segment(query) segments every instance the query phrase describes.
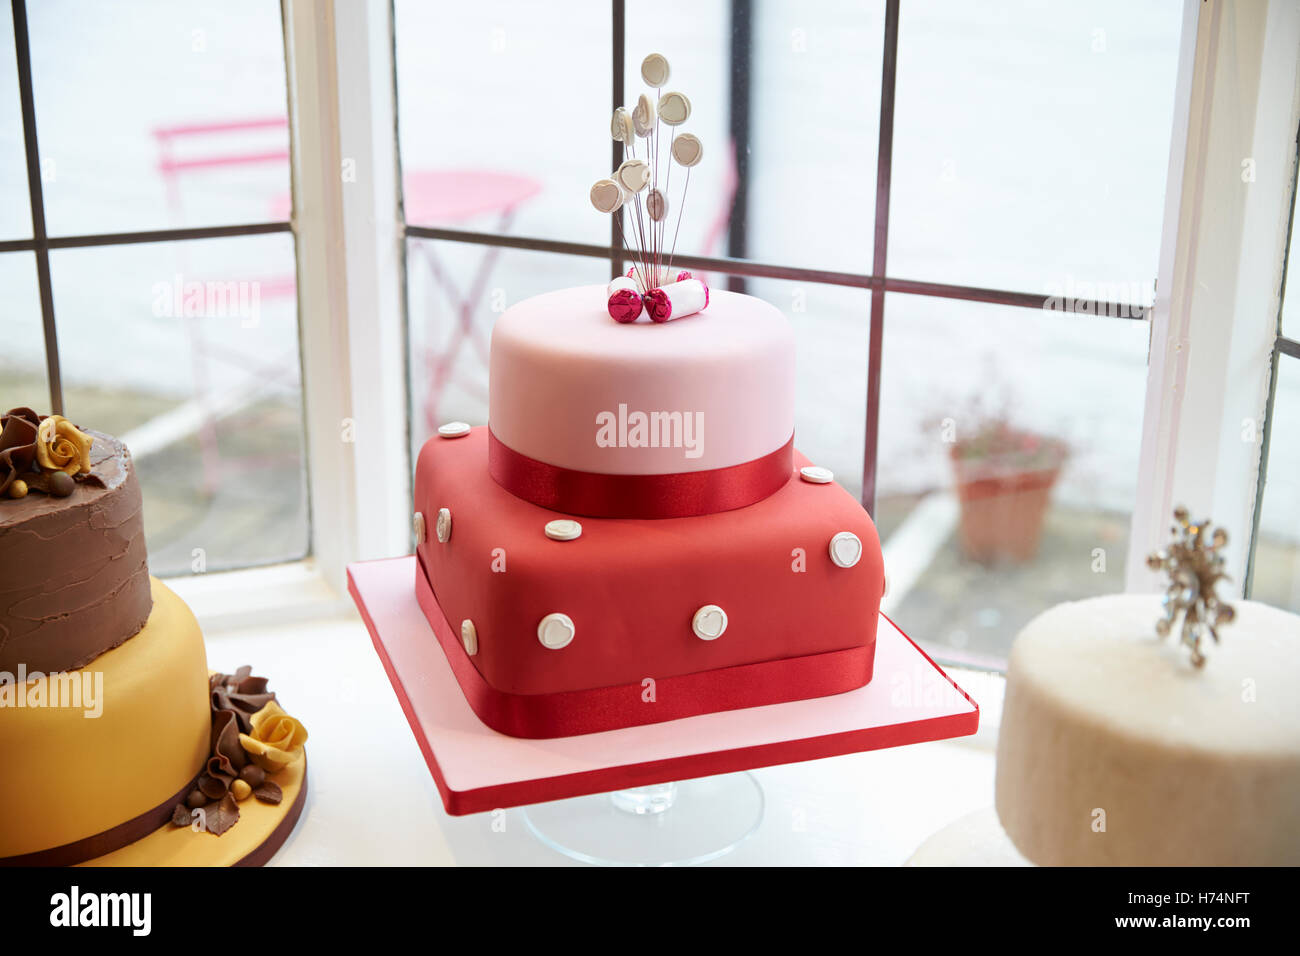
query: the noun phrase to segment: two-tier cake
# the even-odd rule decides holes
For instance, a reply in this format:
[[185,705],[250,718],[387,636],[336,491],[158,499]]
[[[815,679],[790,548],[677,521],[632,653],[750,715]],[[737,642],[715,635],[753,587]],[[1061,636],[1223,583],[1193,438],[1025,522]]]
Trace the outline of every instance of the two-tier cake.
[[870,681],[884,572],[876,529],[857,500],[793,449],[794,351],[789,322],[773,307],[749,296],[715,291],[707,311],[666,324],[616,324],[606,313],[603,286],[553,292],[519,303],[501,316],[492,335],[489,427],[448,426],[424,445],[416,467],[417,594],[436,630],[460,636],[443,644],[466,696],[481,720],[501,732],[524,737],[563,736],[849,691]]
[[186,604],[148,572],[140,490],[127,447],[111,436],[79,428],[66,419],[18,407],[0,416],[0,750],[6,770],[0,774],[0,865],[120,864],[217,865],[264,862],[283,841],[301,811],[305,789],[304,730],[278,707],[264,680],[243,670],[232,676],[208,674],[202,632]]
[[[449,423],[422,447],[415,473],[416,591],[468,701],[489,727],[521,738],[566,736],[845,692],[870,681],[884,574],[879,541],[871,519],[853,497],[794,449],[794,336],[780,311],[750,296],[709,289],[703,279],[672,268],[670,211],[680,218],[691,171],[704,154],[698,137],[678,129],[692,113],[689,98],[665,87],[668,61],[654,53],[642,63],[642,77],[657,93],[613,114],[611,133],[627,159],[591,189],[591,202],[638,238],[626,252],[632,268],[609,284],[555,291],[516,304],[498,318],[491,340],[488,427]],[[682,197],[669,202],[669,183],[677,183]]]

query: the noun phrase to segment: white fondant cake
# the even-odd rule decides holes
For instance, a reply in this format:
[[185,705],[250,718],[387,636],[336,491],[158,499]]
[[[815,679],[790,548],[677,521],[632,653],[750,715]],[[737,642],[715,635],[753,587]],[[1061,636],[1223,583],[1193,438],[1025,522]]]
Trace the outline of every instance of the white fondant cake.
[[1153,631],[1161,609],[1158,595],[1116,595],[1057,606],[1032,621],[1018,637],[1012,651],[997,755],[996,808],[1007,833],[1027,859],[1042,865],[1300,865],[1300,618],[1254,602],[1241,602],[1204,668],[1195,668],[1173,637],[1162,641]]

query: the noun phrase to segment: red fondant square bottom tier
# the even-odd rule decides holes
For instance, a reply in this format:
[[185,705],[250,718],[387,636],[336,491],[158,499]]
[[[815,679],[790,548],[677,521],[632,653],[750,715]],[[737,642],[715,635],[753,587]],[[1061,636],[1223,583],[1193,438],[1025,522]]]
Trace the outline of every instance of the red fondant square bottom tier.
[[[486,428],[457,439],[431,439],[421,452],[416,472],[415,509],[424,515],[427,532],[417,548],[415,591],[478,718],[501,733],[532,738],[568,736],[846,692],[870,681],[884,572],[878,537],[870,518],[853,497],[836,484],[812,484],[797,477],[807,460],[797,453],[790,482],[765,501],[734,511],[688,518],[636,519],[580,518],[581,536],[565,542],[546,537],[546,523],[566,517],[516,498],[496,484],[488,474]],[[557,649],[542,644],[538,626],[551,614],[564,614],[572,625],[572,640]],[[711,604],[725,612],[726,628],[715,640],[701,639],[692,624],[698,610]],[[831,558],[831,539],[848,531],[861,542],[861,557],[848,568]],[[448,510],[443,522],[445,542],[436,531],[440,509]]]

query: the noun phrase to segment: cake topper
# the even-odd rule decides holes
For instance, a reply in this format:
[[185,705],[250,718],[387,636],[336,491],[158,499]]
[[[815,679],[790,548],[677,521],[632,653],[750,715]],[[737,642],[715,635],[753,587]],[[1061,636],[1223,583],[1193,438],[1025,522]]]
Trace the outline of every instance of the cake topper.
[[[622,323],[635,322],[644,311],[653,322],[664,322],[702,311],[710,301],[706,284],[689,273],[674,271],[672,264],[692,168],[700,163],[704,151],[699,137],[676,130],[690,118],[691,100],[682,92],[663,89],[670,75],[669,63],[663,55],[652,52],[641,63],[641,77],[656,95],[640,94],[633,108],[617,107],[609,124],[612,140],[623,144],[623,161],[609,177],[598,180],[590,189],[590,199],[597,212],[615,215],[622,244],[633,265],[626,275],[616,278],[607,286],[607,309],[611,317]],[[670,202],[669,193],[674,163],[686,169],[680,197]],[[676,208],[671,244],[667,241],[670,213]],[[670,130],[668,145],[661,142],[665,126]],[[631,230],[631,243],[625,230]]]
[[1179,506],[1174,510],[1173,541],[1166,549],[1148,555],[1147,564],[1152,571],[1166,571],[1170,579],[1162,600],[1165,615],[1155,622],[1157,633],[1163,638],[1170,633],[1178,617],[1182,614],[1181,643],[1190,649],[1192,663],[1197,667],[1203,666],[1206,659],[1201,649],[1203,637],[1207,634],[1218,644],[1218,628],[1231,622],[1236,614],[1233,607],[1217,598],[1216,589],[1219,582],[1229,578],[1223,570],[1224,558],[1219,552],[1227,544],[1228,536],[1223,528],[1212,528],[1209,518],[1193,522],[1186,507]]

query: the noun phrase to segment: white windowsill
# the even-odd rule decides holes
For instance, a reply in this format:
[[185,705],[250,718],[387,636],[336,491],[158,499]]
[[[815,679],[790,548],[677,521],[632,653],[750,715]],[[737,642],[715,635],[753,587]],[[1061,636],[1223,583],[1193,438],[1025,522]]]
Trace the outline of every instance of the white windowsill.
[[298,624],[347,614],[353,608],[350,598],[330,585],[315,562],[310,558],[297,562],[240,570],[213,572],[165,578],[164,583],[180,596],[194,612],[206,635],[230,629],[256,630],[282,624]]

